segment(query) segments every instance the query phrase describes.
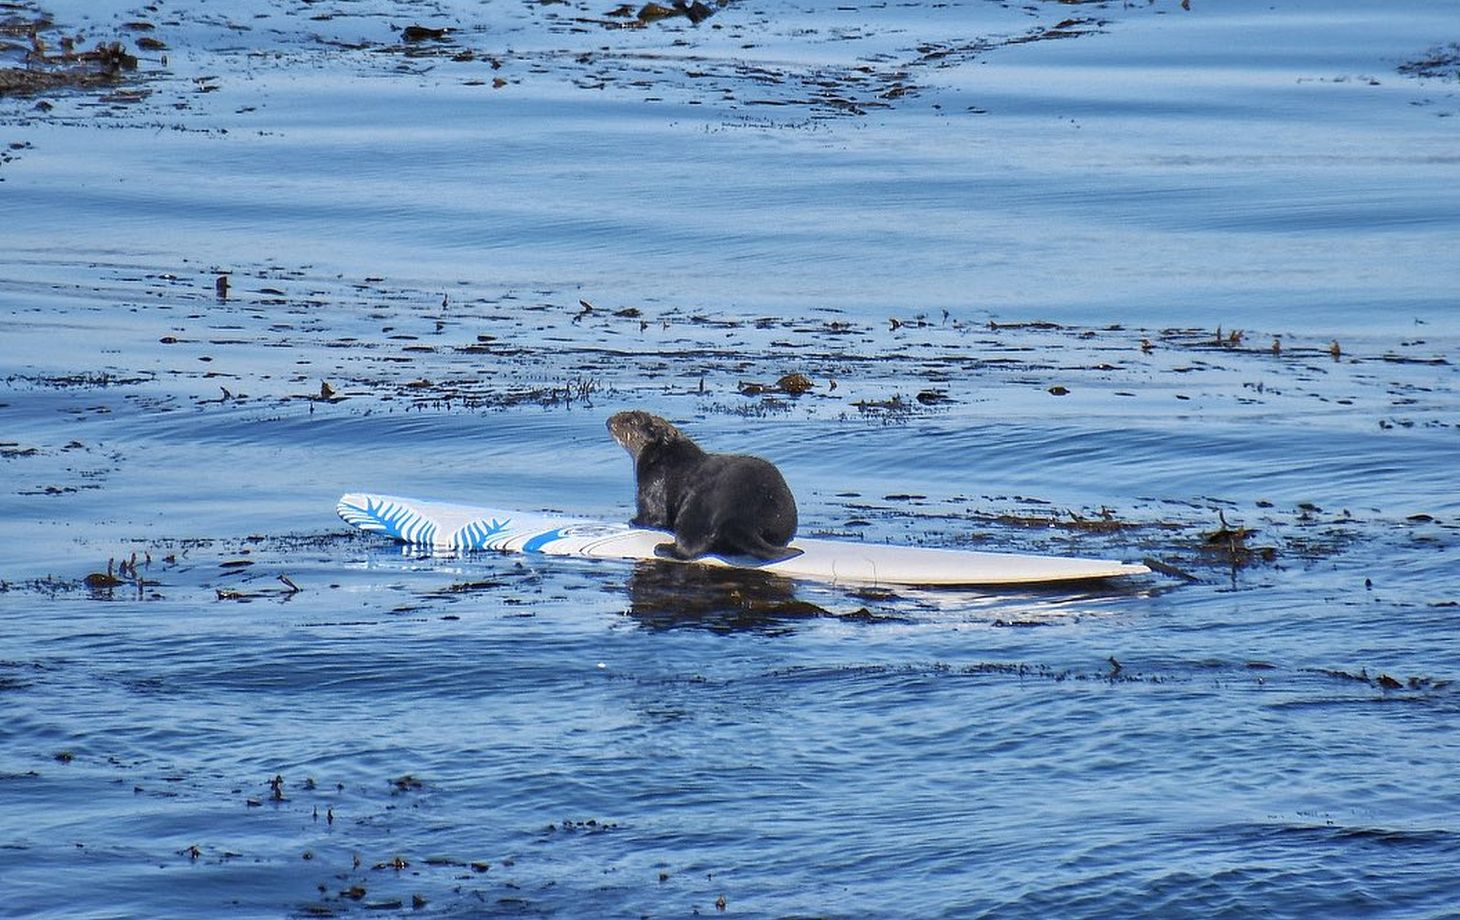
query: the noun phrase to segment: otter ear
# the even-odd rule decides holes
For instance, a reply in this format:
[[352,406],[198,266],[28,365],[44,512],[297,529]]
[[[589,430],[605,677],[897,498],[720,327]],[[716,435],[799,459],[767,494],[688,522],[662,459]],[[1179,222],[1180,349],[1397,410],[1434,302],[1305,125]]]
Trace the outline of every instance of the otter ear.
[[661,443],[671,440],[675,429],[670,423],[660,417],[649,415],[645,426],[648,434],[653,441]]

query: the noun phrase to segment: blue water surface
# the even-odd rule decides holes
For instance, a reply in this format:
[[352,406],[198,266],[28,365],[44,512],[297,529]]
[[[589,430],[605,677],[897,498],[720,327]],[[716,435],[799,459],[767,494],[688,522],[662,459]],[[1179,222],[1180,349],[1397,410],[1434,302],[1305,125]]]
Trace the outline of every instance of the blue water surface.
[[[140,64],[117,85],[0,97],[0,651],[0,916],[1305,917],[1451,917],[1460,903],[1460,642],[1457,350],[1460,346],[1460,121],[1453,8],[1426,2],[792,4],[735,0],[696,26],[682,16],[644,25],[609,4],[322,2],[103,4],[66,0],[7,11],[0,66],[62,72],[61,38],[127,42]],[[1104,584],[984,591],[862,590],[610,561],[430,554],[350,531],[332,512],[340,493],[365,489],[623,521],[633,513],[632,468],[603,421],[628,406],[664,413],[708,447],[777,461],[797,494],[804,535],[1155,562],[1153,575]],[[407,25],[450,28],[443,41],[404,42]],[[800,397],[774,389],[789,372],[813,383]],[[49,50],[27,63],[31,22]]]

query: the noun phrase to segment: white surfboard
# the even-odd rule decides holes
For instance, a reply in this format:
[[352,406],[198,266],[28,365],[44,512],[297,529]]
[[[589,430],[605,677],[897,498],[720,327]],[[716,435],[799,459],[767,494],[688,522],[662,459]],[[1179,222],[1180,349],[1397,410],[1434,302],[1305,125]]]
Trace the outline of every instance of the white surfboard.
[[[568,556],[641,560],[656,559],[655,546],[673,539],[668,533],[621,524],[364,493],[348,493],[339,500],[336,510],[346,522],[364,531],[384,534],[407,544],[456,552],[486,550]],[[836,584],[906,586],[984,586],[1041,584],[1145,574],[1150,570],[1144,565],[1102,560],[899,546],[828,539],[797,538],[789,548],[800,552],[790,558],[769,562],[747,558],[699,557],[692,564],[749,568],[795,578]]]

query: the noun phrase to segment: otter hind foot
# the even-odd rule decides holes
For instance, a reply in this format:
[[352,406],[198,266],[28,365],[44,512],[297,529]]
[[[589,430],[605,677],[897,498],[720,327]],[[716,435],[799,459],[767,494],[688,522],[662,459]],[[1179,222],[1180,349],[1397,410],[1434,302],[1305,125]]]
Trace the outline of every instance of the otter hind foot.
[[655,555],[661,558],[670,558],[685,561],[690,560],[703,553],[697,554],[688,554],[675,542],[665,542],[656,545],[654,549]]
[[707,547],[694,552],[676,542],[665,542],[655,545],[655,555],[660,558],[666,558],[684,561],[691,561],[710,554],[716,555],[733,564],[750,567],[772,564],[794,558],[802,554],[803,550],[787,546],[775,546],[768,544],[753,550],[743,550],[739,552],[713,552]]

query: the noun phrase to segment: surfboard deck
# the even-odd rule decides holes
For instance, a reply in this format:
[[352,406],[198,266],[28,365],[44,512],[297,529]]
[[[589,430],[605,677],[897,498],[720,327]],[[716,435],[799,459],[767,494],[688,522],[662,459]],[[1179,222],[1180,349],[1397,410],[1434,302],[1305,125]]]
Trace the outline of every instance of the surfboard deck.
[[[407,544],[452,552],[490,551],[635,560],[656,559],[655,546],[673,539],[668,533],[623,524],[368,493],[348,493],[339,500],[336,510],[345,522],[363,531],[383,534]],[[793,578],[836,584],[900,586],[989,586],[1034,585],[1148,574],[1146,565],[1103,560],[901,546],[829,539],[797,538],[789,548],[798,552],[789,558],[769,562],[746,558],[699,557],[689,563],[753,569]]]

